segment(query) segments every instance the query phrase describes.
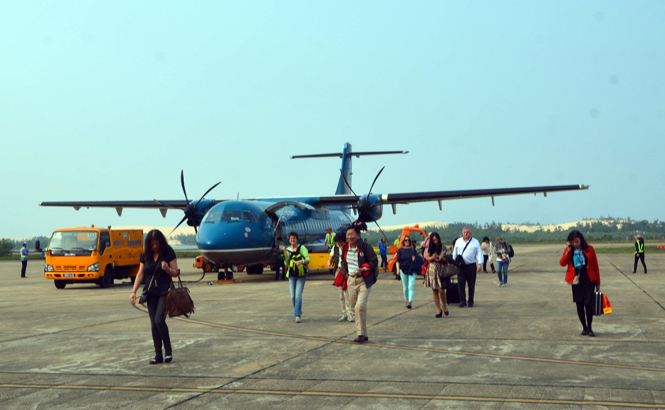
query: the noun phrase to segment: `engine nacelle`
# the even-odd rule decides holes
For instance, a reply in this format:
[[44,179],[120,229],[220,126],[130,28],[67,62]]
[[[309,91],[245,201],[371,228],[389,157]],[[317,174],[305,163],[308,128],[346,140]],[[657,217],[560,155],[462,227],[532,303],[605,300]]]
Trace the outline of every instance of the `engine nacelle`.
[[380,195],[370,195],[368,196],[362,196],[358,203],[358,219],[362,222],[373,222],[381,218],[383,213],[383,207],[381,197]]

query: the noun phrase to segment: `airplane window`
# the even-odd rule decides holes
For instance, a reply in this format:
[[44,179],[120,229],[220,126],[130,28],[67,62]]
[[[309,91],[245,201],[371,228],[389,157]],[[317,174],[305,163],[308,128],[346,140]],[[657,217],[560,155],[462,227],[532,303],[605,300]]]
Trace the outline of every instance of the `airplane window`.
[[239,210],[225,210],[222,216],[222,221],[225,222],[233,222],[242,221],[242,212]]
[[244,219],[245,221],[250,222],[259,222],[259,221],[256,215],[252,212],[248,210],[244,210],[246,211],[243,211]]
[[205,221],[207,223],[213,223],[218,222],[220,221],[222,216],[222,212],[220,211],[211,211]]

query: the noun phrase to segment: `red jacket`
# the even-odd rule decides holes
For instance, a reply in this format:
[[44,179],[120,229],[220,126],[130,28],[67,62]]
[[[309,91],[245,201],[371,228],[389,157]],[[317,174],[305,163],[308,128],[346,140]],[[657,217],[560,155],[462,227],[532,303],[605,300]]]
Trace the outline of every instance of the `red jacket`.
[[[591,282],[595,282],[597,286],[600,286],[600,279],[598,263],[595,251],[593,247],[589,245],[586,251],[583,252],[587,260],[587,271]],[[571,285],[575,274],[575,269],[573,263],[573,259],[567,247],[560,261],[561,266],[567,266],[565,281]]]

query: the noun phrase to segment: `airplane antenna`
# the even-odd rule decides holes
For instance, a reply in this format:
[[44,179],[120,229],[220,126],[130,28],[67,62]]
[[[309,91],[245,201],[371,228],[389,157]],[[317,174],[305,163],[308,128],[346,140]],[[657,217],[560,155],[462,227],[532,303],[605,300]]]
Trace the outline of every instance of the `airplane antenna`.
[[239,191],[237,194],[237,200],[239,200]]

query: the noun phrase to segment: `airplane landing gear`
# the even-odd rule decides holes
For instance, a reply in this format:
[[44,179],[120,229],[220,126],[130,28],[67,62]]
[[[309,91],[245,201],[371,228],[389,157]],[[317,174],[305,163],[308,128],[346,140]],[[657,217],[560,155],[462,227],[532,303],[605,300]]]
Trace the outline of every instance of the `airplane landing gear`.
[[218,280],[233,280],[233,274],[232,265],[221,265],[218,274]]

